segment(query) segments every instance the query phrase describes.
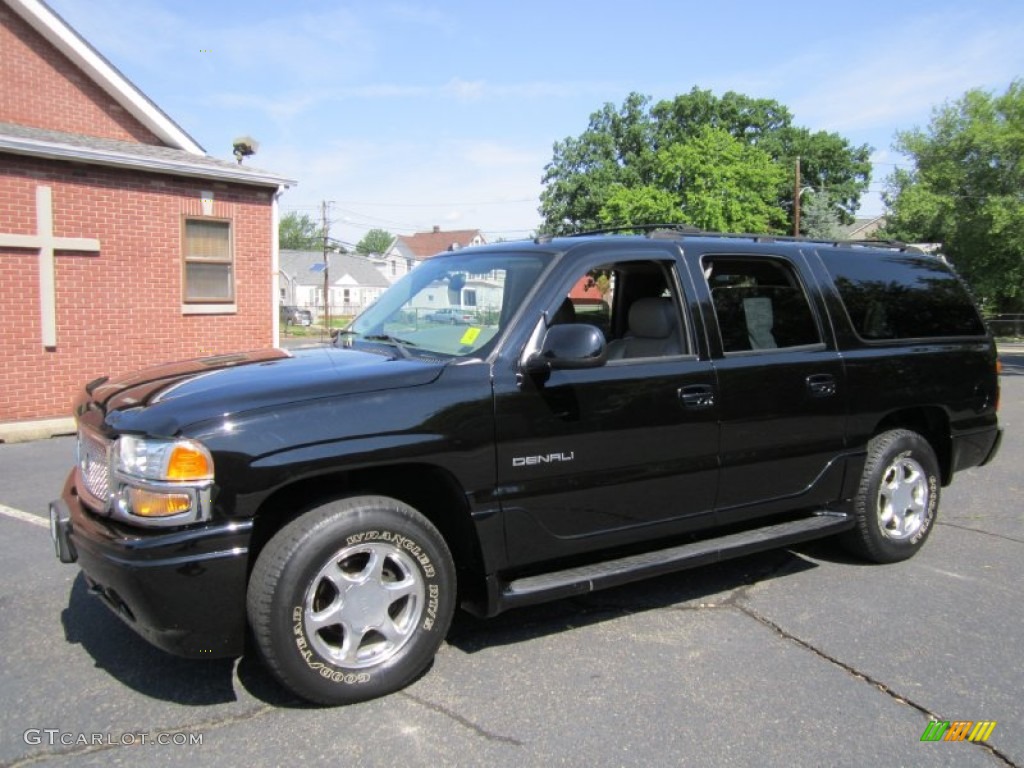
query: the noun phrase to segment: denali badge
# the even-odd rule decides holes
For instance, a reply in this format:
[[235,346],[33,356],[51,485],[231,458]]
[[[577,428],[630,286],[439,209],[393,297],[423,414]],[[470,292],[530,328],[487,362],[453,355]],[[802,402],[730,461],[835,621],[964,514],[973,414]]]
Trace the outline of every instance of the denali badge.
[[574,460],[574,451],[567,453],[554,453],[545,455],[541,455],[520,457],[514,457],[512,460],[512,467],[519,467],[558,462],[569,462]]

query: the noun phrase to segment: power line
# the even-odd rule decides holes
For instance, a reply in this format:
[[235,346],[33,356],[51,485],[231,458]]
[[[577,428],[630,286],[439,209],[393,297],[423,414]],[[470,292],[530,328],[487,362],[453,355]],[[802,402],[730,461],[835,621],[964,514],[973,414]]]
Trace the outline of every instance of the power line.
[[417,208],[459,206],[473,206],[498,205],[539,202],[539,198],[524,198],[520,199],[483,201],[450,202],[412,203],[375,202],[344,200],[336,201],[342,204],[351,205],[361,205],[379,207],[400,207]]

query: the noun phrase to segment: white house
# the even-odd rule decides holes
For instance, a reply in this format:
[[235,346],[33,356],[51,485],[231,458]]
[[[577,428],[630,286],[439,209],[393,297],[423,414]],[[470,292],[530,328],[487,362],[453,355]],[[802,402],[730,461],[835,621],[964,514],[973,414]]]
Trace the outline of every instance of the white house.
[[311,251],[281,250],[280,255],[280,304],[310,309],[317,315],[323,312],[325,282],[326,278],[329,308],[332,315],[356,315],[375,301],[390,284],[367,257],[351,254],[329,253],[326,265],[323,252]]
[[430,257],[443,252],[486,243],[480,230],[441,230],[439,226],[434,226],[432,231],[405,236],[397,236],[385,253],[372,257],[373,263],[389,282],[394,282],[412,270],[417,264]]

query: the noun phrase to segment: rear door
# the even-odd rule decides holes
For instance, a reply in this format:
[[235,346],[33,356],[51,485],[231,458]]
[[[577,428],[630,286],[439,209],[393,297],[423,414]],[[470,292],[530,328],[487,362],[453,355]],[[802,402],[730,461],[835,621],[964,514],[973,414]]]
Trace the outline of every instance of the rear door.
[[798,251],[769,256],[720,253],[690,255],[693,271],[710,304],[719,331],[709,333],[718,380],[721,427],[721,471],[715,515],[719,523],[731,523],[781,511],[819,507],[838,497],[842,477],[847,411],[847,395],[843,366],[810,273]]

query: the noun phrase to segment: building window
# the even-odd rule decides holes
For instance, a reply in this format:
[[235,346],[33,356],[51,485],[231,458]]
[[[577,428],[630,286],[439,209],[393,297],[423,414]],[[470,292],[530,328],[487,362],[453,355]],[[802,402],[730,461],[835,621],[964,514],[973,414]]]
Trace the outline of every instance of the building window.
[[396,276],[397,274],[397,262],[393,260],[390,263],[390,271],[392,276]]
[[186,219],[184,227],[184,302],[189,303],[229,303],[235,301],[231,231],[230,222],[204,219]]

